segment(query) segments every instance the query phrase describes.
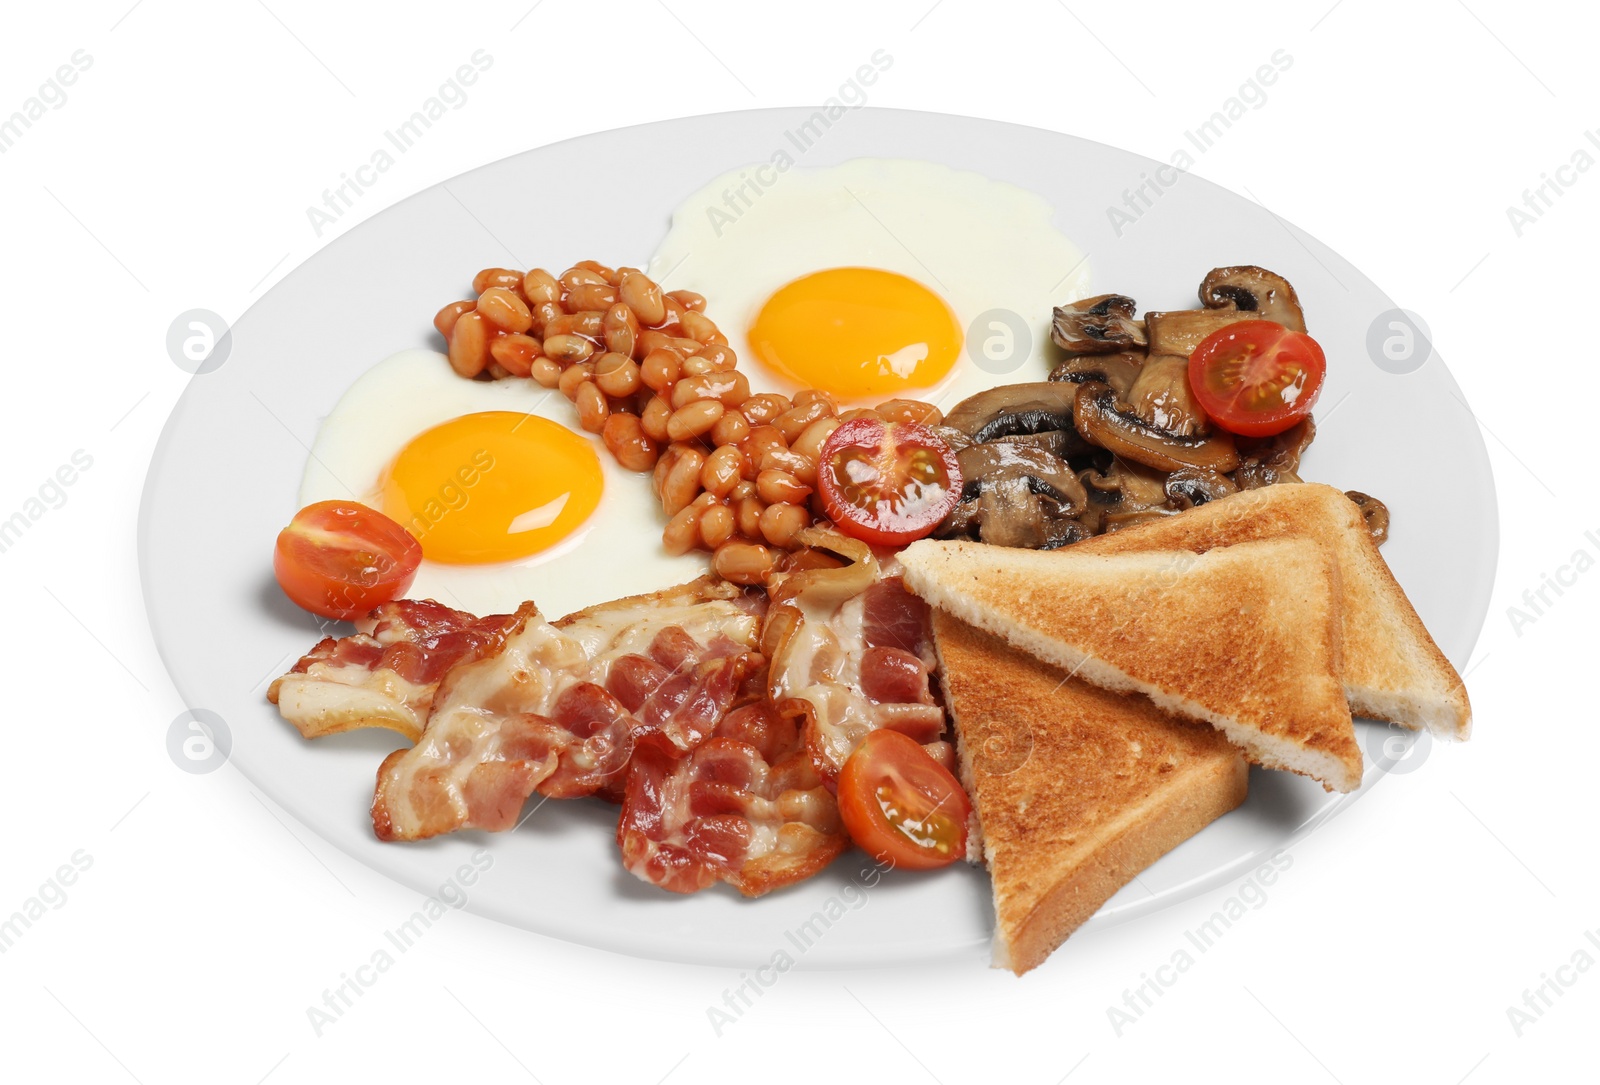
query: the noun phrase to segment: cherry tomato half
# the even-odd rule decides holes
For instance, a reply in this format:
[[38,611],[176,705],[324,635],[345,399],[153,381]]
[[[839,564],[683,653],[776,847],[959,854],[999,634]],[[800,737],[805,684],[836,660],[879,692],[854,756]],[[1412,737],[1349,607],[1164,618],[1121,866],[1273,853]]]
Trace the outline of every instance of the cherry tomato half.
[[422,548],[415,538],[396,521],[364,505],[346,501],[323,501],[303,507],[277,538],[272,564],[278,583],[287,596],[302,608],[324,617],[347,620],[363,616],[379,605],[397,599],[408,589],[422,560]]
[[845,533],[874,545],[898,546],[927,535],[946,517],[960,499],[962,477],[954,453],[944,441],[928,427],[915,423],[886,423],[873,417],[856,418],[837,427],[820,449],[818,469],[819,494],[826,514]]
[[1208,415],[1223,429],[1242,436],[1270,436],[1283,432],[1310,414],[1321,390],[1326,368],[1324,351],[1312,337],[1267,320],[1247,320],[1228,325],[1204,339],[1190,355],[1188,377],[1192,391]]
[[853,840],[877,860],[908,869],[932,869],[966,858],[971,802],[955,777],[914,740],[896,731],[882,729],[871,732],[845,763],[838,778],[837,797],[842,821]]

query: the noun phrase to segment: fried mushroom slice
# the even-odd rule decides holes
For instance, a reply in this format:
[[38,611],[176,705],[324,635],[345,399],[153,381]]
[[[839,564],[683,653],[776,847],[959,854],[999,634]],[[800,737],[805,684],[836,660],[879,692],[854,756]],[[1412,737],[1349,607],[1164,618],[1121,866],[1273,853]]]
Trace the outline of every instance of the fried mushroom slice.
[[1200,302],[1209,310],[1236,310],[1253,318],[1274,321],[1297,332],[1306,332],[1303,310],[1293,287],[1284,277],[1257,266],[1246,265],[1215,268],[1203,280],[1199,289]]
[[1136,303],[1131,297],[1114,294],[1104,294],[1054,308],[1051,335],[1053,341],[1064,350],[1072,354],[1096,354],[1115,353],[1145,346],[1146,341],[1145,324],[1135,319]]
[[1193,394],[1188,381],[1188,359],[1177,355],[1152,355],[1144,365],[1135,381],[1126,393],[1119,393],[1119,397],[1126,402],[1132,414],[1153,427],[1183,437],[1204,436],[1210,432],[1209,419]]
[[969,537],[995,545],[1040,549],[1060,546],[1086,536],[1088,532],[1073,518],[1088,505],[1084,487],[1065,459],[1045,442],[1032,438],[1025,440],[1003,440],[973,445],[956,454],[965,481],[962,500],[936,532],[937,537]]
[[1164,485],[1167,473],[1113,456],[1106,456],[1105,464],[1084,469],[1078,473],[1079,480],[1085,486],[1088,502],[1078,518],[1090,534],[1097,534],[1172,512]]
[[944,420],[945,426],[958,431],[974,442],[981,443],[1007,437],[1057,430],[1069,432],[1073,428],[1072,413],[1076,390],[1070,385],[1046,381],[997,386],[969,397],[950,409]]
[[1346,497],[1356,504],[1360,510],[1368,532],[1375,544],[1382,545],[1387,539],[1390,522],[1390,513],[1385,504],[1380,500],[1360,491],[1351,490],[1346,492]]
[[1067,358],[1054,368],[1048,379],[1053,382],[1067,382],[1078,384],[1097,382],[1107,384],[1116,390],[1119,396],[1126,397],[1138,377],[1145,362],[1145,354],[1129,352],[1121,352],[1116,354],[1084,355]]
[[1120,401],[1111,387],[1103,384],[1078,385],[1073,415],[1076,428],[1085,440],[1118,456],[1161,471],[1174,471],[1184,467],[1200,467],[1224,474],[1235,469],[1240,461],[1231,435],[1219,430],[1207,436],[1177,434],[1153,425],[1134,414]]
[[1178,510],[1182,511],[1239,491],[1237,484],[1225,474],[1201,468],[1185,467],[1168,475],[1163,486],[1168,502]]
[[1302,482],[1298,470],[1301,458],[1315,436],[1315,425],[1312,418],[1308,417],[1282,433],[1271,437],[1242,439],[1238,450],[1241,461],[1232,476],[1240,489],[1253,489],[1281,482]]
[[1257,313],[1234,310],[1201,309],[1163,312],[1150,312],[1146,314],[1150,356],[1175,355],[1186,359],[1209,336],[1233,323],[1260,318]]

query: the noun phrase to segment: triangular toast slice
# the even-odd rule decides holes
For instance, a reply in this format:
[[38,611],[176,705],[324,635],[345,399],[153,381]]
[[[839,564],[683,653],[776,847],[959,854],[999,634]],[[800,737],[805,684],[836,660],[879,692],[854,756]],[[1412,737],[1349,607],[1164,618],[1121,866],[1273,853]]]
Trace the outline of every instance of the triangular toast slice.
[[1461,678],[1434,642],[1380,554],[1355,504],[1336,488],[1319,484],[1278,484],[1227,496],[1181,513],[1084,541],[1074,548],[1104,554],[1149,550],[1182,549],[1202,552],[1216,547],[1269,538],[1308,537],[1327,545],[1339,568],[1341,591],[1343,673],[1347,699],[1355,714],[1432,732],[1441,737],[1464,740],[1470,735],[1471,709]]
[[1245,799],[1248,769],[1244,760],[1222,735],[1205,725],[1169,718],[1144,699],[1108,692],[1073,678],[942,612],[934,611],[934,643],[942,665],[944,695],[956,729],[963,781],[972,799],[983,856],[992,876],[996,918],[993,963],[1021,975],[1038,965],[1109,898],[1155,860]]
[[1218,548],[1201,555],[1181,550],[1105,555],[1070,548],[1039,552],[964,541],[917,541],[901,553],[907,587],[925,600],[1039,658],[1106,689],[1141,692],[1168,712],[1210,722],[1257,763],[1310,776],[1331,790],[1352,791],[1360,785],[1362,761],[1341,679],[1337,569],[1323,547],[1308,540],[1284,538]]

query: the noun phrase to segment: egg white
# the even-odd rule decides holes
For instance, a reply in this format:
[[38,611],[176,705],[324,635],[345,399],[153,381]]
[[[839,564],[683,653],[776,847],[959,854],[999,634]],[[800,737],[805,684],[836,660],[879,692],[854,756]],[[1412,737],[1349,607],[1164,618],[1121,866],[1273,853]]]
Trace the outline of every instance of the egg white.
[[425,349],[398,352],[368,370],[346,391],[319,428],[298,494],[301,505],[328,499],[355,500],[380,509],[379,480],[386,466],[410,439],[434,426],[472,412],[507,411],[537,415],[572,429],[592,443],[603,471],[603,491],[595,511],[573,534],[547,550],[515,562],[463,565],[424,560],[407,597],[428,598],[475,614],[504,613],[531,599],[551,618],[597,603],[690,580],[709,570],[708,556],[702,553],[671,557],[662,550],[661,533],[664,521],[647,475],[622,470],[598,440],[576,429],[573,407],[563,396],[530,380],[472,381],[456,376],[444,355]]
[[[975,173],[917,160],[863,158],[824,168],[792,168],[775,176],[769,164],[733,170],[711,181],[676,207],[670,231],[650,260],[648,272],[668,289],[692,289],[707,297],[707,314],[727,336],[754,391],[793,392],[793,383],[761,366],[749,344],[748,331],[766,300],[780,287],[806,274],[834,267],[878,267],[912,278],[941,296],[956,314],[967,340],[950,374],[931,388],[906,390],[905,397],[926,399],[946,409],[973,393],[1001,384],[1044,379],[1048,374],[1048,330],[1052,306],[1084,296],[1089,279],[1088,261],[1075,244],[1053,226],[1053,205],[1037,193]],[[978,365],[976,351],[1006,352],[1005,331],[977,318],[998,309],[1019,316],[1026,342],[1017,339],[1003,373]]]

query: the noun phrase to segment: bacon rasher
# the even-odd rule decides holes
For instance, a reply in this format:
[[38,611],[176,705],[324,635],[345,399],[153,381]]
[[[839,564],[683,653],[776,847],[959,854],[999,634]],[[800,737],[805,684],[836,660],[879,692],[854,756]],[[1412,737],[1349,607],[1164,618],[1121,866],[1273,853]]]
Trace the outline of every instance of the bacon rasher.
[[619,783],[636,749],[655,749],[670,757],[682,756],[711,733],[731,705],[747,673],[758,667],[759,597],[747,597],[737,586],[703,579],[680,588],[597,606],[551,623],[535,613],[524,616],[497,653],[450,670],[439,689],[426,728],[416,746],[390,754],[380,768],[372,810],[375,832],[383,840],[418,840],[468,827],[496,831],[513,827],[525,800],[536,791],[552,798],[577,797]]
[[324,638],[296,663],[291,672],[273,681],[267,699],[279,707],[280,714],[308,739],[360,728],[389,728],[415,742],[423,731],[440,681],[451,668],[497,652],[508,634],[535,612],[529,603],[515,614],[476,617],[429,600],[401,600],[381,605],[357,626],[357,634],[340,639]]

